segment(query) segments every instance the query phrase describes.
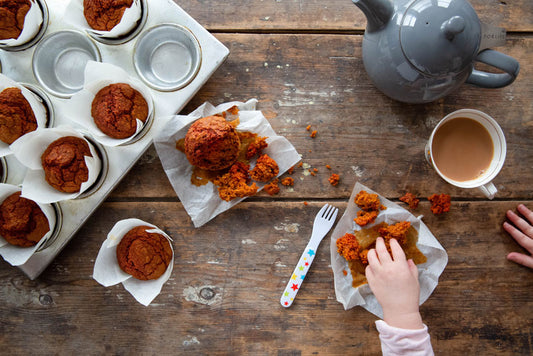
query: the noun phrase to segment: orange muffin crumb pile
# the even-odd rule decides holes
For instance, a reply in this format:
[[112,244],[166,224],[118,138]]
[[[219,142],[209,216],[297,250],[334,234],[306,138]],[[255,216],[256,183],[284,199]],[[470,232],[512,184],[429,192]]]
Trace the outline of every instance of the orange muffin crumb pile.
[[355,196],[354,201],[357,206],[362,210],[357,213],[357,217],[353,220],[360,226],[364,226],[373,222],[374,222],[378,215],[380,210],[385,210],[386,208],[381,203],[377,194],[370,194],[363,190]]
[[311,138],[315,138],[317,134],[317,130],[313,130],[310,135]]
[[333,186],[337,186],[340,180],[340,176],[337,174],[333,173],[328,179],[329,183]]
[[259,137],[249,145],[246,154],[246,159],[250,159],[254,157],[254,156],[258,156],[262,154],[262,151],[269,145],[266,141],[266,137]]
[[282,179],[281,184],[285,186],[293,186],[294,184],[294,179],[291,177],[287,177]]
[[393,225],[387,225],[386,227],[382,227],[378,229],[379,234],[388,242],[391,238],[395,238],[399,243],[401,245],[405,244],[408,231],[412,223],[406,221],[402,221]]
[[264,186],[264,190],[270,195],[275,195],[279,193],[280,191],[279,184],[279,178],[278,180],[277,178],[273,180],[268,184]]
[[347,233],[337,240],[336,243],[337,249],[339,254],[344,257],[348,261],[350,261],[358,259],[360,246],[358,241],[355,235]]
[[405,195],[399,198],[399,200],[408,204],[410,209],[416,209],[418,206],[420,200],[416,198],[417,197],[413,194],[408,192],[409,193],[405,193]]
[[250,171],[250,175],[252,179],[261,182],[267,182],[277,176],[279,169],[278,165],[275,160],[274,160],[266,154],[262,154],[257,160],[255,167]]
[[450,210],[451,202],[451,196],[447,194],[432,194],[432,195],[428,197],[428,199],[431,203],[431,207],[430,208],[433,214],[437,215],[441,214]]
[[228,172],[217,178],[212,182],[218,187],[219,195],[222,200],[229,201],[235,198],[254,195],[258,191],[258,186],[254,183],[248,185],[250,178],[248,171],[249,165],[239,162],[235,162]]

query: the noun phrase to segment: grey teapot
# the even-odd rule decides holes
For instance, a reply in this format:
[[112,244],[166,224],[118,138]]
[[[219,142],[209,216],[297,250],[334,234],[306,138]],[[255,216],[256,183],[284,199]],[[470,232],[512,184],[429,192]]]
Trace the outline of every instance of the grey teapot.
[[[351,0],[367,17],[367,25],[362,46],[363,60],[366,71],[376,87],[388,96],[396,100],[409,103],[427,103],[438,99],[447,95],[466,82],[484,88],[498,88],[511,84],[519,73],[519,63],[513,58],[487,47],[498,45],[505,43],[505,31],[482,24],[472,6],[465,0]],[[477,60],[501,70],[497,73],[474,70],[474,64]]]

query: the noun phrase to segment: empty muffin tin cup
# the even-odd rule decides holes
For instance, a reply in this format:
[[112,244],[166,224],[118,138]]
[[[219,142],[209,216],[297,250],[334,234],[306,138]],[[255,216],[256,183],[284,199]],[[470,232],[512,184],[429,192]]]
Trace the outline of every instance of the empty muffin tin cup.
[[26,83],[21,83],[25,88],[32,92],[38,101],[42,103],[46,111],[46,122],[45,127],[53,127],[55,122],[55,112],[54,107],[51,101],[49,96],[38,86]]
[[51,34],[44,38],[36,47],[33,56],[32,65],[35,77],[44,89],[53,95],[63,98],[68,98],[83,88],[84,82],[84,68],[88,60],[101,61],[101,55],[95,43],[85,34],[81,32],[72,30],[63,30]]
[[147,30],[139,36],[135,45],[133,55],[133,64],[138,74],[145,83],[152,88],[161,91],[173,91],[184,87],[190,83],[195,77],[200,69],[202,56],[200,44],[192,32],[184,26],[169,23],[157,25]]
[[47,29],[49,21],[49,11],[45,0],[37,0],[35,2],[40,9],[42,14],[42,22],[39,29],[33,37],[23,44],[15,45],[0,44],[0,49],[13,52],[26,50],[34,45],[41,40]]

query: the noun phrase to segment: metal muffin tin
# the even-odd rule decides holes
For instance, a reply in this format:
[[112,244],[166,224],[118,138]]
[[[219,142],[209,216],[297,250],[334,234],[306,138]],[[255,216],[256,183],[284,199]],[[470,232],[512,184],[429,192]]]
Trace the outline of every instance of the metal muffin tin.
[[[134,67],[133,54],[135,43],[146,30],[163,23],[172,23],[185,27],[194,35],[202,49],[201,54],[201,64],[197,73],[188,84],[177,90],[163,92],[149,86],[154,104],[154,115],[151,123],[147,125],[147,130],[126,145],[114,147],[101,147],[87,136],[107,159],[103,160],[104,165],[103,174],[89,194],[81,196],[76,199],[63,201],[56,203],[56,213],[61,219],[60,228],[39,252],[35,253],[26,263],[18,267],[31,279],[38,277],[70,240],[126,174],[149,147],[155,134],[164,127],[171,115],[178,113],[224,61],[229,54],[229,50],[177,5],[172,0],[142,1],[145,6],[146,20],[137,33],[126,42],[109,44],[94,41],[101,55],[102,61],[116,65],[127,71],[132,77],[140,79]],[[32,58],[38,44],[21,51],[0,51],[0,61],[3,66],[3,74],[37,92],[44,91],[48,93],[43,101],[55,112],[53,127],[65,125],[82,129],[62,114],[62,108],[69,103],[67,98],[54,94],[35,79],[32,69]],[[39,0],[49,9],[49,15],[46,32],[44,38],[61,31],[80,31],[81,27],[76,29],[61,18],[69,2],[62,0]],[[10,184],[18,185],[22,183],[26,169],[12,154],[0,160],[0,164],[4,164],[2,171],[6,174],[4,181]],[[102,241],[107,237],[101,236]]]

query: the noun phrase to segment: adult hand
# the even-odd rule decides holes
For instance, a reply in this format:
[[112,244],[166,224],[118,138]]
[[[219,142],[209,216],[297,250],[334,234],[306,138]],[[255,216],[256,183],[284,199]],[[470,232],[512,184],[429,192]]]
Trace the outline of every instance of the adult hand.
[[387,250],[383,238],[379,237],[376,242],[376,248],[369,251],[368,256],[368,260],[369,264],[366,268],[365,272],[368,283],[375,296],[382,307],[384,314],[384,321],[393,326],[406,329],[422,329],[423,325],[419,310],[419,300],[420,288],[418,280],[418,271],[416,266],[412,260],[407,260],[401,247],[395,239],[390,239],[390,246],[392,253],[392,257]]
[[520,203],[517,207],[518,212],[523,216],[523,218],[517,214],[510,210],[507,211],[506,216],[512,223],[504,222],[503,227],[516,241],[519,244],[529,252],[529,255],[516,252],[512,252],[507,255],[507,259],[533,269],[533,223],[533,212],[524,205]]

